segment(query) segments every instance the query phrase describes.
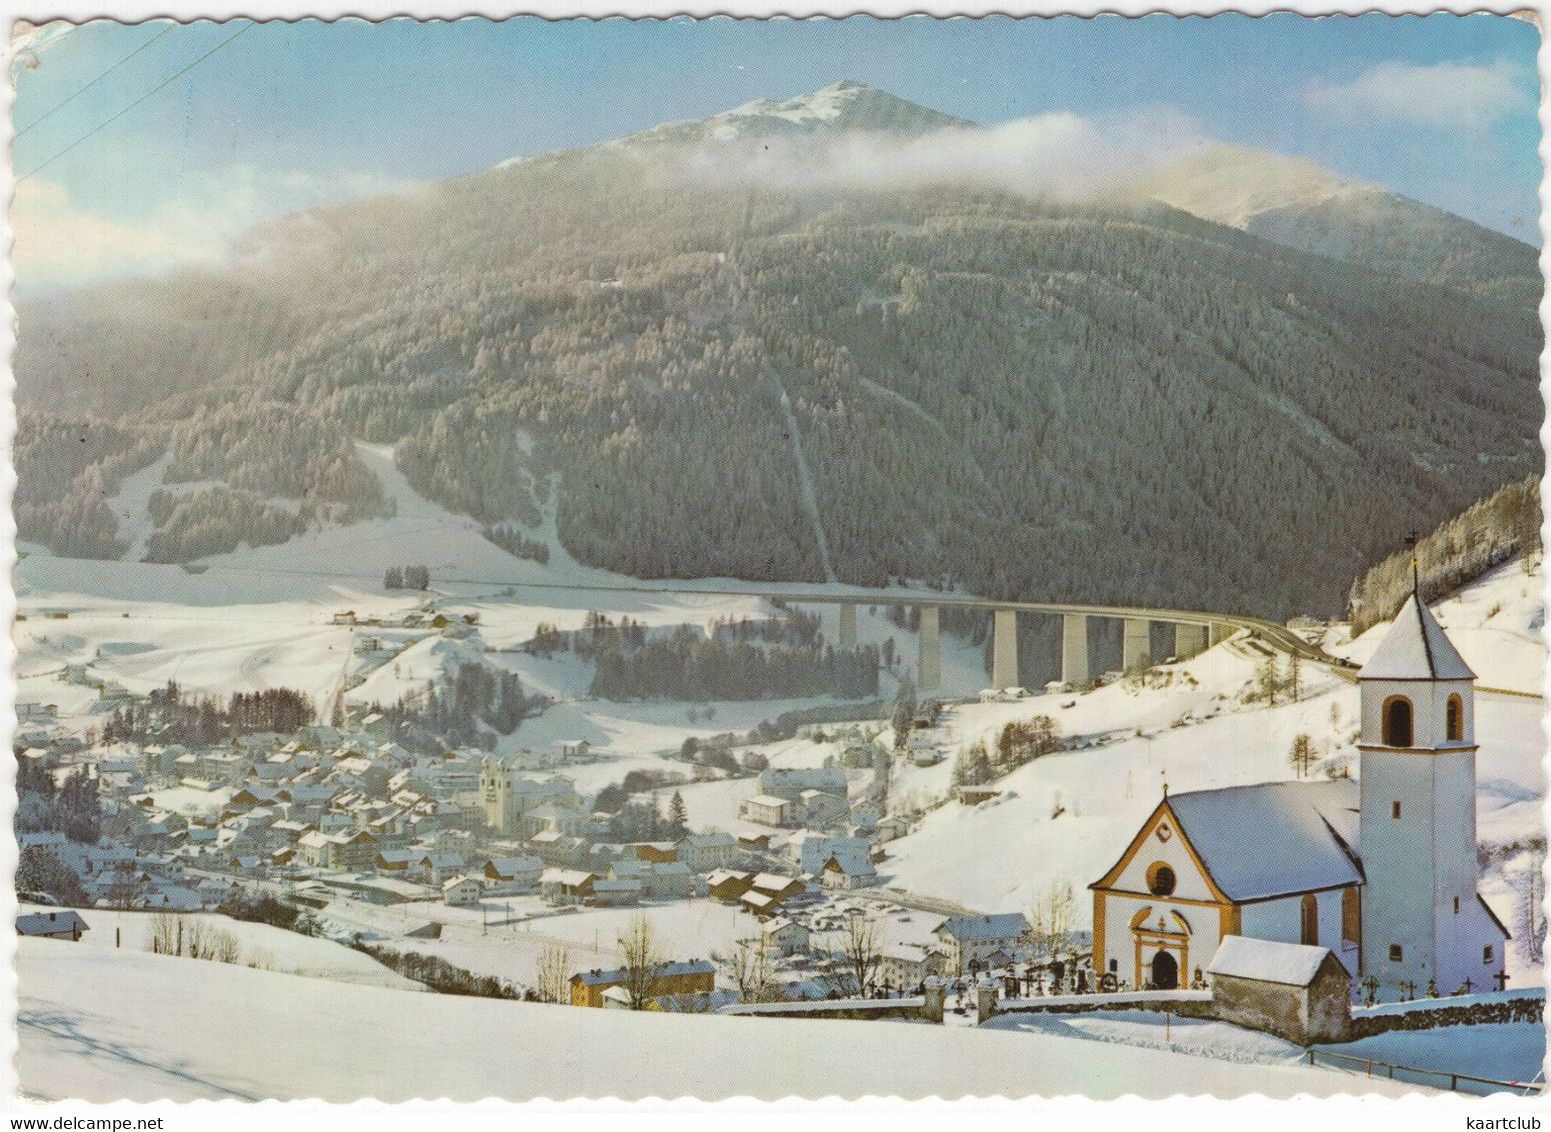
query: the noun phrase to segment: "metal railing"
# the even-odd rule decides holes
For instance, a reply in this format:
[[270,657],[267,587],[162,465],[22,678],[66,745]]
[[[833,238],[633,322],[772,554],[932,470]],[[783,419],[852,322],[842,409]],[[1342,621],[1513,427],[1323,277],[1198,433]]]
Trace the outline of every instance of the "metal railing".
[[[1537,1082],[1504,1081],[1480,1077],[1453,1071],[1430,1069],[1394,1064],[1367,1057],[1336,1053],[1324,1049],[1308,1048],[1306,1052],[1307,1063],[1312,1067],[1324,1062],[1334,1068],[1361,1070],[1370,1078],[1375,1076],[1426,1086],[1439,1082],[1435,1087],[1441,1087],[1446,1080],[1448,1090],[1483,1095],[1490,1092],[1510,1091],[1528,1095],[1540,1093],[1543,1086]],[[1481,1086],[1481,1089],[1461,1086]]]

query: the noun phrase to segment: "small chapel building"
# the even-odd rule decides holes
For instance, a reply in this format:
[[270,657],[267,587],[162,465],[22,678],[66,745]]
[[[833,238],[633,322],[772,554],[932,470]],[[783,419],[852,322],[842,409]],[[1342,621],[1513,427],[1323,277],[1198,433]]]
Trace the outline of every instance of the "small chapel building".
[[1393,997],[1400,988],[1446,995],[1461,989],[1488,990],[1504,986],[1507,931],[1477,892],[1473,674],[1415,591],[1358,677],[1361,702],[1359,781],[1281,782],[1165,795],[1111,869],[1092,884],[1095,968],[1130,986],[1169,989],[1194,983],[1229,936],[1327,948],[1355,982],[1372,976]]

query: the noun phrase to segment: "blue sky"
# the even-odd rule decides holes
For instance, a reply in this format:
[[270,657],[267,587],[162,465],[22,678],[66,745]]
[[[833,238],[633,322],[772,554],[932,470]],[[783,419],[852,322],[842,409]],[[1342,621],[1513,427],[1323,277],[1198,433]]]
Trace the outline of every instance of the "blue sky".
[[[93,135],[85,135],[243,26],[182,24],[153,41],[165,25],[91,24],[40,44],[15,67],[16,251],[19,289],[34,292],[214,254],[243,227],[288,211],[472,172],[512,155],[599,141],[671,119],[706,116],[760,96],[787,97],[850,77],[943,111],[988,124],[1063,111],[1112,131],[1130,122],[1179,121],[1203,136],[1311,158],[1347,177],[1377,183],[1537,243],[1537,31],[1522,21],[1490,16],[1308,18],[1287,14],[1266,17],[1049,19],[776,21],[506,21],[260,24]],[[140,46],[145,48],[58,110],[53,109]]]

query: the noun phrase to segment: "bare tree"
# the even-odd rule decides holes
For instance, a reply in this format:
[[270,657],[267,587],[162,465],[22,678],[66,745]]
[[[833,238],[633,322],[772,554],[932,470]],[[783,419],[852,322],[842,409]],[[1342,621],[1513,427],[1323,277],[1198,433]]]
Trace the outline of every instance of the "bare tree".
[[1076,905],[1071,882],[1064,878],[1053,879],[1045,891],[1035,897],[1030,907],[1029,919],[1030,925],[1029,938],[1043,956],[1054,957],[1066,945],[1074,924]]
[[1547,923],[1544,913],[1545,890],[1544,886],[1545,848],[1537,844],[1529,851],[1527,866],[1517,876],[1510,878],[1510,884],[1520,898],[1516,910],[1514,933],[1522,943],[1526,957],[1537,965],[1543,960]]
[[712,955],[713,959],[723,964],[727,968],[743,1003],[761,1003],[775,1000],[774,972],[769,937],[761,931],[757,937],[738,940],[734,952],[726,956]]
[[569,979],[572,972],[572,954],[570,949],[560,944],[545,945],[538,958],[537,965],[537,992],[541,1001],[549,1003],[566,1003],[569,997]]
[[630,1009],[638,1011],[652,1009],[661,979],[661,972],[665,962],[653,923],[644,913],[636,913],[617,938],[619,956],[625,979],[623,987],[627,994]]
[[857,911],[847,916],[846,927],[831,950],[838,952],[856,985],[857,993],[866,995],[875,984],[877,972],[881,964],[882,954],[877,922]]

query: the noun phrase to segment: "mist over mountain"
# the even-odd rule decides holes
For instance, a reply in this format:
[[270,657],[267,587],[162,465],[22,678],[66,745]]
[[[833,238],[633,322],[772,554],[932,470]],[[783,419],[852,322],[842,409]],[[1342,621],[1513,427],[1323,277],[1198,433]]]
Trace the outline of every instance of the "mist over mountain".
[[1538,279],[1524,275],[1522,245],[1435,209],[1270,156],[1207,154],[1120,182],[1122,160],[1175,158],[1126,141],[1094,143],[1092,126],[1061,114],[986,129],[848,82],[799,98],[759,103],[583,149],[531,156],[422,191],[297,215],[252,234],[230,265],[105,286],[22,308],[17,356],[19,537],[64,552],[111,558],[127,549],[103,500],[125,474],[167,456],[155,547],[170,561],[243,540],[283,541],[296,524],[352,522],[384,504],[349,440],[395,443],[397,464],[417,491],[510,539],[553,503],[561,542],[579,561],[644,577],[720,576],[881,584],[902,577],[1003,596],[1221,607],[1273,615],[1339,609],[1349,579],[1400,541],[1540,466]]
[[1445,211],[1376,186],[1344,180],[1309,160],[1213,143],[1171,162],[1119,180],[1125,188],[1211,221],[1235,227],[1284,246],[1357,264],[1410,279],[1453,287],[1520,305],[1538,305],[1542,285],[1535,247]]

